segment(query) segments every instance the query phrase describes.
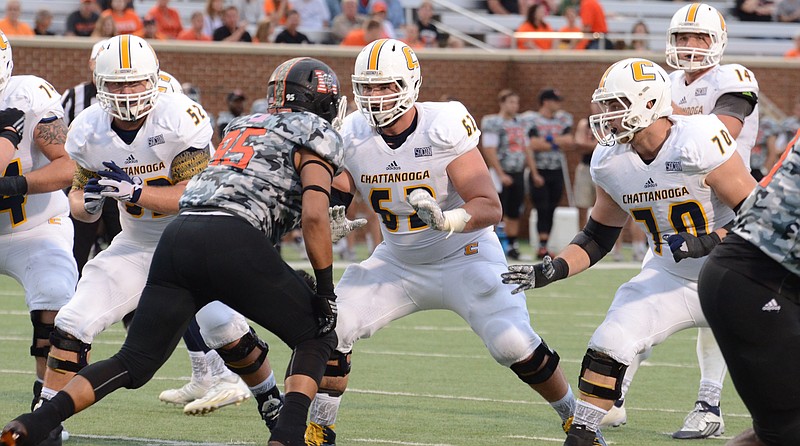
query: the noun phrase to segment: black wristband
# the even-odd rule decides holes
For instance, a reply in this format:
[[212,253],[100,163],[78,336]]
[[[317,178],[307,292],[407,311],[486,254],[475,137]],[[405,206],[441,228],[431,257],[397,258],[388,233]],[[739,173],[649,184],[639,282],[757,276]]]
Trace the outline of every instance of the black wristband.
[[322,269],[314,269],[314,272],[317,284],[317,295],[335,295],[334,291],[333,276],[333,271],[332,265]]
[[0,177],[0,195],[5,196],[14,196],[25,195],[28,190],[28,184],[26,178],[23,176],[13,176],[5,177]]
[[14,145],[15,149],[21,141],[21,136],[16,131],[8,130],[0,130],[0,136],[10,141]]

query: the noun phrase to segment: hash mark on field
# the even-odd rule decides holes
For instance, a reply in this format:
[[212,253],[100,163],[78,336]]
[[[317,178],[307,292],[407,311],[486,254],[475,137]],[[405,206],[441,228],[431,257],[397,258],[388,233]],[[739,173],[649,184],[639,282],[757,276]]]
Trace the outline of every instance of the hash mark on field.
[[454,445],[439,443],[431,444],[433,443],[402,442],[404,441],[390,440],[368,439],[360,438],[357,438],[348,440],[351,441],[361,443],[384,444],[398,445],[415,446],[454,446]]
[[[544,441],[556,443],[563,444],[565,438],[540,437],[534,436],[514,435],[510,435],[503,438],[516,439],[531,440]],[[607,440],[607,444],[613,444],[615,443]]]
[[120,436],[92,435],[79,434],[74,434],[69,437],[99,440],[126,441],[141,443],[144,443],[148,446],[218,446],[241,445],[250,445],[257,444],[254,442],[245,442],[215,443],[206,443],[194,441],[184,441],[157,439]]

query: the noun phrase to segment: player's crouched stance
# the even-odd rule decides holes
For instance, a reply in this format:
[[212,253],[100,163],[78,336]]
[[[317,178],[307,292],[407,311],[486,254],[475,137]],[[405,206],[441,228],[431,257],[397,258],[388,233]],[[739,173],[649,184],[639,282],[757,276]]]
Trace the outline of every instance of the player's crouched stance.
[[705,257],[727,232],[727,226],[734,219],[733,209],[744,200],[755,185],[723,123],[714,116],[671,116],[670,81],[665,71],[653,62],[642,59],[626,59],[611,66],[605,73],[591,99],[603,110],[589,119],[594,134],[600,145],[594,150],[590,171],[597,188],[597,199],[587,225],[555,259],[545,258],[541,264],[512,266],[502,275],[504,282],[519,285],[515,292],[540,287],[583,271],[597,262],[612,249],[622,227],[631,215],[650,233],[650,250],[639,274],[618,289],[604,321],[593,334],[583,360],[579,380],[580,397],[565,446],[590,446],[601,420],[621,394],[622,381],[628,366],[637,354],[664,341],[671,334],[683,329],[707,325],[697,294],[697,277]]
[[[344,111],[336,74],[326,65],[312,58],[295,58],[280,65],[269,79],[268,96],[271,114],[258,114],[241,117],[229,124],[227,132],[207,168],[188,183],[180,201],[181,214],[167,226],[156,248],[147,282],[122,350],[109,359],[85,367],[56,396],[32,413],[19,416],[3,429],[0,445],[35,445],[63,420],[88,407],[120,387],[137,388],[145,384],[169,358],[196,310],[217,299],[274,333],[293,350],[285,378],[285,403],[268,442],[269,446],[303,445],[308,409],[336,343],[336,307],[332,276],[332,247],[328,208],[332,177],[342,169],[342,137],[334,130]],[[267,346],[246,326],[236,341],[218,350],[229,368],[237,372],[254,391],[268,377]],[[280,256],[274,246],[284,234],[301,225],[308,255],[315,272],[316,292]]]

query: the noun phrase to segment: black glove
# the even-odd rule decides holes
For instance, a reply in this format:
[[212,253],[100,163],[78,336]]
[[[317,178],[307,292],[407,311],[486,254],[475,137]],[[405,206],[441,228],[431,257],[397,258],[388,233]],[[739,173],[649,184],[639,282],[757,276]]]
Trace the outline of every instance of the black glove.
[[501,274],[502,282],[506,284],[519,285],[511,293],[516,294],[532,288],[538,288],[543,287],[555,281],[567,277],[569,270],[568,266],[565,260],[558,258],[554,260],[549,256],[545,256],[541,263],[533,265],[511,265],[508,267],[509,271]]
[[313,304],[314,311],[317,319],[318,327],[318,335],[321,336],[333,331],[336,326],[337,320],[337,314],[336,295],[332,293],[327,295],[316,294]]
[[7,139],[16,147],[21,141],[24,128],[25,113],[18,109],[14,108],[11,108],[0,111],[0,137],[3,137]]
[[667,242],[673,254],[673,257],[676,263],[686,258],[699,258],[708,255],[711,251],[721,240],[719,236],[714,232],[697,237],[687,232],[682,232],[668,237]]

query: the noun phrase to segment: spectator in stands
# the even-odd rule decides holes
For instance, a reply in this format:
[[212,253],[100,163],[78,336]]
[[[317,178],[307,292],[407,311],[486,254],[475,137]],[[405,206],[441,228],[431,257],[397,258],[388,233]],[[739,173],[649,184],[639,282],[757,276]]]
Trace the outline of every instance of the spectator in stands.
[[487,0],[487,9],[492,14],[504,15],[513,14],[519,14],[524,8],[524,0]]
[[431,22],[434,16],[434,7],[430,0],[424,0],[422,2],[416,11],[416,23],[419,29],[420,40],[423,42],[425,47],[432,48],[439,47],[447,38],[447,34],[441,33],[435,25]]
[[133,34],[135,35],[149,40],[165,40],[166,36],[159,32],[157,23],[156,19],[148,15],[144,18],[143,22],[143,28],[139,31]]
[[386,17],[395,29],[397,29],[405,24],[405,11],[400,1],[402,0],[369,0],[369,9],[371,12],[376,3],[383,3],[386,7]]
[[383,34],[388,38],[396,38],[396,33],[395,28],[391,21],[388,20],[387,15],[388,8],[385,2],[381,1],[377,1],[372,4],[371,9],[371,14],[373,18],[381,22],[383,29]]
[[[546,7],[541,3],[537,3],[532,5],[527,9],[526,20],[517,28],[516,32],[552,32],[552,28],[544,20],[546,13]],[[552,48],[553,40],[547,39],[517,38],[517,45],[518,49],[531,50],[548,50]]]
[[779,22],[800,22],[800,0],[781,0],[776,4],[775,15],[775,20]]
[[36,12],[34,23],[34,31],[35,35],[46,36],[52,36],[56,34],[50,30],[50,26],[52,25],[53,15],[51,11],[47,9],[41,9]]
[[92,33],[90,37],[100,37],[106,39],[117,35],[118,34],[116,26],[116,23],[110,15],[101,15],[97,21],[95,28]]
[[[580,156],[579,161],[575,169],[573,187],[575,205],[578,209],[579,215],[579,226],[583,227],[588,220],[588,210],[594,205],[596,198],[596,192],[595,185],[591,177],[590,168],[592,155],[597,143],[592,133],[587,117],[580,120],[576,125],[574,136],[574,147],[578,155]],[[601,112],[597,103],[591,103],[591,114],[597,114]]]
[[81,0],[78,9],[69,14],[67,18],[65,36],[76,36],[87,37],[91,35],[94,30],[100,14],[96,11],[97,5],[94,0]]
[[[566,20],[566,24],[557,31],[564,33],[583,32],[582,28],[578,23],[578,15],[575,7],[570,6],[565,8],[563,16]],[[559,49],[585,49],[585,47],[588,42],[580,39],[560,39],[555,46]],[[592,141],[594,140],[592,136]]]
[[247,29],[247,21],[241,20],[238,9],[234,6],[229,6],[224,9],[223,16],[223,25],[214,30],[212,37],[214,41],[237,42],[252,42],[252,38]]
[[155,6],[148,11],[147,15],[155,20],[158,33],[164,37],[170,39],[175,39],[183,29],[179,12],[175,9],[169,7],[170,0],[157,0]]
[[530,147],[533,151],[538,172],[544,179],[544,183],[541,187],[533,184],[530,190],[532,199],[537,209],[537,228],[539,239],[537,257],[541,259],[550,254],[548,250],[549,235],[551,233],[555,211],[560,202],[564,187],[564,172],[566,159],[563,154],[563,148],[571,148],[574,142],[573,129],[573,118],[571,114],[561,109],[562,105],[562,98],[557,91],[551,88],[545,88],[540,92],[539,97],[540,108],[535,112],[527,112],[522,114],[529,124]]
[[358,12],[357,0],[342,0],[341,6],[342,12],[333,18],[331,29],[332,34],[331,39],[334,43],[340,43],[352,30],[361,29],[368,18],[366,15],[360,14]]
[[354,29],[347,34],[340,44],[344,46],[364,47],[369,43],[384,37],[382,23],[370,17],[360,29]]
[[266,16],[272,20],[274,24],[277,24],[281,25],[285,24],[286,18],[286,14],[290,8],[288,5],[288,0],[264,0],[264,9]]
[[[100,11],[103,11],[111,9],[111,4],[113,0],[96,0],[96,2],[99,7]],[[125,0],[127,8],[134,9],[133,0]]]
[[215,30],[223,25],[223,15],[225,7],[225,0],[206,0],[204,11],[204,21],[203,34],[210,36],[212,36]]
[[650,50],[649,46],[649,42],[647,39],[637,38],[635,37],[647,36],[649,33],[647,26],[643,21],[637,21],[633,26],[631,30],[631,39],[629,44],[624,48],[629,50],[646,51]]
[[793,43],[794,41],[794,47],[786,52],[783,57],[790,58],[796,58],[800,57],[800,30],[794,36]]
[[287,13],[286,22],[282,31],[275,37],[275,43],[282,43],[297,44],[312,43],[307,36],[298,30],[301,20],[300,14],[294,10],[289,10]]
[[204,14],[200,11],[196,11],[192,13],[190,20],[190,26],[184,29],[178,34],[177,39],[181,40],[212,41],[211,37],[203,32],[204,26]]
[[261,21],[262,17],[264,16],[263,5],[263,0],[235,0],[233,4],[238,8],[242,17],[248,22],[249,26],[255,29]]
[[240,89],[235,89],[227,95],[226,102],[228,110],[220,112],[220,113],[217,119],[217,133],[221,136],[229,123],[234,119],[244,114],[246,97]]
[[466,44],[465,44],[464,40],[461,39],[454,36],[449,36],[446,42],[446,48],[456,49],[460,49],[465,48]]
[[254,43],[270,43],[273,41],[272,36],[274,29],[273,21],[265,19],[260,22],[257,27],[253,40]]
[[418,50],[425,47],[425,43],[420,40],[419,33],[419,29],[417,23],[410,23],[403,26],[402,29],[403,36],[401,40],[414,50]]
[[742,21],[755,21],[766,22],[773,21],[773,17],[775,10],[775,4],[773,0],[736,0],[735,15]]
[[132,7],[128,7],[125,0],[111,0],[111,8],[102,12],[100,17],[105,17],[109,16],[114,20],[118,34],[133,34],[139,31],[144,27],[141,20]]
[[331,21],[331,15],[325,0],[290,0],[290,7],[298,13],[305,29],[316,31],[323,31],[328,29]]
[[[581,0],[579,9],[582,23],[582,28],[584,33],[608,33],[608,29],[604,10],[598,0]],[[612,49],[613,43],[606,38],[590,40],[586,45],[586,49]]]
[[757,133],[755,143],[751,151],[750,162],[751,173],[758,182],[768,173],[777,161],[781,154],[780,150],[776,144],[777,138],[780,133],[780,127],[779,123],[767,114],[767,106],[759,109],[759,124]]
[[783,150],[791,140],[800,128],[800,95],[795,100],[793,108],[793,114],[782,121],[780,127],[780,133],[776,140],[776,144],[779,149]]
[[31,36],[35,35],[33,30],[27,23],[20,21],[21,9],[21,4],[19,0],[8,0],[5,9],[6,15],[0,22],[0,29],[8,36]]

